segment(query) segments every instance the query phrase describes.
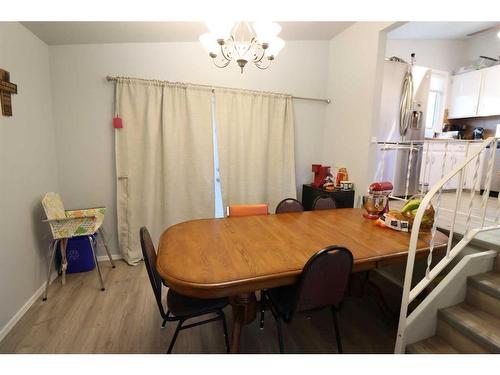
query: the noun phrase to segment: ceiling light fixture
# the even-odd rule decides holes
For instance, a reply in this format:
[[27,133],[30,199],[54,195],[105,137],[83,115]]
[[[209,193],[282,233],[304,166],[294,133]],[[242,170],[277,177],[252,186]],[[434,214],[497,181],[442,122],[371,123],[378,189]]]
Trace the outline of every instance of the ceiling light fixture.
[[243,73],[243,69],[249,61],[253,62],[259,69],[267,69],[286,43],[278,36],[281,30],[281,26],[274,22],[255,22],[251,25],[247,22],[239,22],[225,21],[223,22],[207,22],[207,26],[210,32],[201,35],[199,39],[203,46],[207,51],[217,67],[224,68],[228,66],[231,61],[235,60]]

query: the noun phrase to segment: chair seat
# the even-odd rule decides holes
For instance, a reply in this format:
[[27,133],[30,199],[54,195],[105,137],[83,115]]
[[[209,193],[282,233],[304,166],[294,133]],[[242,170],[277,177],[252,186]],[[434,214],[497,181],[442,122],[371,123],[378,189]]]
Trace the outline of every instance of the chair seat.
[[167,295],[167,303],[168,309],[175,317],[179,317],[205,314],[223,308],[228,305],[229,302],[227,298],[213,299],[203,299],[190,297],[177,293],[170,288]]
[[290,316],[294,308],[293,304],[295,299],[294,299],[297,289],[297,285],[290,285],[292,286],[287,286],[270,289],[266,291],[266,293],[276,311],[285,321],[289,321]]

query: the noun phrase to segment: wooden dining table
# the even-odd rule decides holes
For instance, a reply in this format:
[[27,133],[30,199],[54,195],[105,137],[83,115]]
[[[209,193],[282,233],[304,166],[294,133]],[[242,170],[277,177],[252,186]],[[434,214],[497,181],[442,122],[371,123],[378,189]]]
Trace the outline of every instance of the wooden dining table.
[[[318,251],[330,245],[342,245],[352,252],[354,261],[353,272],[367,271],[390,264],[406,261],[409,246],[410,234],[376,226],[373,220],[365,219],[362,215],[365,210],[356,208],[310,211],[271,215],[194,220],[174,225],[165,230],[161,236],[158,249],[157,270],[169,288],[188,296],[203,298],[229,297],[232,306],[233,324],[231,343],[231,352],[238,352],[241,328],[255,319],[257,308],[256,291],[292,284],[296,282],[307,260]],[[429,250],[430,233],[422,233],[417,246],[417,256],[425,256]],[[448,237],[437,230],[434,242],[435,249],[446,247]]]

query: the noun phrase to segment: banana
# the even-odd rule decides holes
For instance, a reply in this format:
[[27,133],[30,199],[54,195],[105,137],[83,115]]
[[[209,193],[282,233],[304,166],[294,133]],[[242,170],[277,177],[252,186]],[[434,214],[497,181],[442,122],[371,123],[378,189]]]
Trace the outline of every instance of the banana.
[[421,223],[424,224],[432,224],[433,222],[433,218],[428,216],[424,216],[422,219]]
[[402,209],[401,212],[404,213],[418,209],[419,205],[421,204],[421,200],[419,199],[412,199],[414,200],[410,200]]

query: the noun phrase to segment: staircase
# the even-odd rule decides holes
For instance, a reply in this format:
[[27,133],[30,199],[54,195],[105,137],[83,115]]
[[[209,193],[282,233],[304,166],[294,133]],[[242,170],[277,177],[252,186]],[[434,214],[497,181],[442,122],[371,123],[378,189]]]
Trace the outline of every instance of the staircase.
[[[473,149],[463,161],[458,162],[451,170],[446,166],[447,144],[445,146],[445,156],[441,164],[441,180],[432,186],[426,194],[424,186],[421,190],[425,194],[414,216],[412,226],[404,279],[398,328],[394,353],[500,353],[500,285],[498,252],[491,250],[483,252],[489,261],[486,268],[481,255],[465,255],[458,262],[454,262],[472,242],[480,239],[487,242],[498,245],[500,226],[500,199],[490,199],[491,185],[495,171],[496,146],[500,145],[500,137],[490,137]],[[424,217],[430,204],[434,209],[434,221],[430,232],[429,249],[426,265],[425,274],[414,273],[417,250]],[[444,257],[435,260],[435,237],[438,230],[438,226],[449,230],[449,239]],[[441,207],[447,190],[452,182],[458,182],[451,198],[454,202],[450,207]],[[438,282],[443,271],[447,274],[426,297],[417,299],[432,284]],[[480,176],[481,161],[487,162],[487,166],[485,176]],[[496,255],[496,267],[483,275],[477,275],[490,268]],[[484,178],[484,193],[480,194],[477,188]],[[473,170],[472,183],[469,186],[467,176]],[[454,243],[455,235],[460,235],[460,240]],[[436,335],[421,341],[417,341],[432,334]],[[478,266],[477,272],[467,272]],[[464,301],[454,306],[458,302],[465,295]],[[461,282],[453,282],[454,277]],[[413,311],[408,311],[411,303]]]
[[494,269],[490,272],[469,277],[467,281],[467,292],[465,301],[457,305],[439,310],[436,335],[421,341],[408,345],[406,349],[407,353],[418,354],[445,354],[468,353],[500,353],[500,254],[496,259]]

